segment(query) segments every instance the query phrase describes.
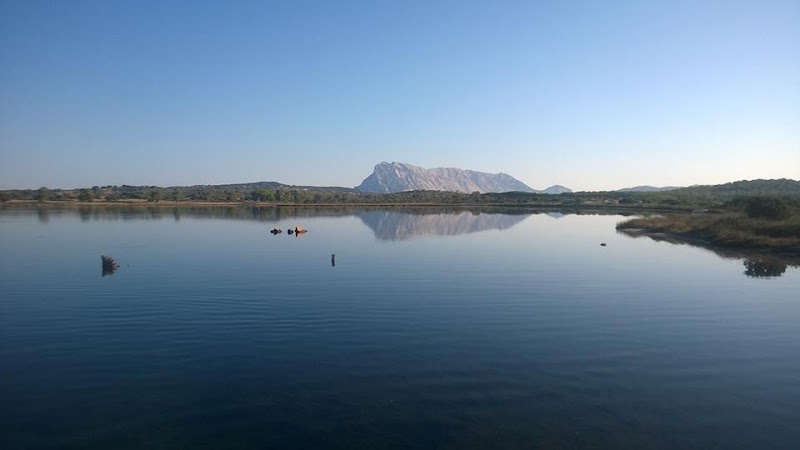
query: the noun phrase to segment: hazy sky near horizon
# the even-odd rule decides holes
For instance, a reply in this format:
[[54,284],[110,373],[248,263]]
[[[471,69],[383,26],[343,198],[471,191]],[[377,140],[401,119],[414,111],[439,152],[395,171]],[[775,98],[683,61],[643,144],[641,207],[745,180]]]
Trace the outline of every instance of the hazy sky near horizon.
[[381,161],[401,161],[425,167],[445,166],[511,174],[536,189],[560,183],[576,190],[604,190],[644,184],[663,185],[713,184],[743,179],[800,177],[800,1],[406,1],[216,1],[0,1],[0,188],[67,188],[109,184],[174,185],[269,181],[297,184],[355,186]]

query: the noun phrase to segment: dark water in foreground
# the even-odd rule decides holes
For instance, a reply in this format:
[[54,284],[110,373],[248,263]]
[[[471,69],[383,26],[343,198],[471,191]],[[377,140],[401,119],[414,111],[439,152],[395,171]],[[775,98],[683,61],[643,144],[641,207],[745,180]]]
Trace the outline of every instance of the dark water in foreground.
[[[708,250],[622,236],[613,229],[622,216],[460,213],[414,214],[361,211],[192,210],[47,212],[4,210],[0,220],[0,449],[44,448],[367,448],[605,448],[798,448],[800,430],[800,270],[791,266],[768,277],[746,276],[742,259],[723,259]],[[112,255],[121,265],[115,274],[101,278],[100,254]],[[297,224],[311,231],[297,239],[284,231]],[[278,236],[267,233],[274,226],[285,230]]]

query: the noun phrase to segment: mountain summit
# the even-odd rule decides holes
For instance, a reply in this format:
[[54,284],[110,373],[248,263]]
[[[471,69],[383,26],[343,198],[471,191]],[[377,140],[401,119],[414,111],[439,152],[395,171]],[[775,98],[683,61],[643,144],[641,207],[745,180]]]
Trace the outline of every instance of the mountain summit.
[[364,180],[356,189],[366,192],[379,193],[390,193],[417,190],[428,190],[447,191],[471,193],[477,191],[481,193],[518,191],[527,192],[536,192],[535,190],[509,175],[502,173],[495,174],[454,168],[442,168],[426,169],[408,164],[395,162],[390,163],[382,162],[375,166],[373,173]]

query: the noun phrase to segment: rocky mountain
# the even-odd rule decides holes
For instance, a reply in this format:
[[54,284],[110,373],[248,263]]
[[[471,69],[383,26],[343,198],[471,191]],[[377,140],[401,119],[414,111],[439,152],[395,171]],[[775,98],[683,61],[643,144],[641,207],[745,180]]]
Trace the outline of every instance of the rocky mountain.
[[463,192],[469,193],[477,191],[481,193],[518,191],[525,192],[536,192],[535,190],[509,175],[502,173],[497,174],[452,168],[442,168],[426,169],[408,164],[395,162],[389,163],[383,162],[376,165],[372,174],[365,179],[356,189],[361,191],[375,193],[388,193],[418,190],[429,190]]

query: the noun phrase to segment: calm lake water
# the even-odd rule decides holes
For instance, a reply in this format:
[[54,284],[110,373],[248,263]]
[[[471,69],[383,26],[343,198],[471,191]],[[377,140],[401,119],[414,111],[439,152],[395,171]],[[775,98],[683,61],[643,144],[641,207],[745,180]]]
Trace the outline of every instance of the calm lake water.
[[[0,449],[57,448],[125,449],[130,448],[334,448],[338,449],[697,448],[797,449],[800,437],[800,269],[767,263],[766,269],[699,248],[619,235],[614,227],[624,216],[453,210],[170,209],[147,210],[0,210]],[[100,254],[112,255],[121,266],[113,275],[101,276]],[[288,236],[285,230],[298,225],[310,231],[301,237]],[[275,237],[268,232],[275,226],[285,231]]]

